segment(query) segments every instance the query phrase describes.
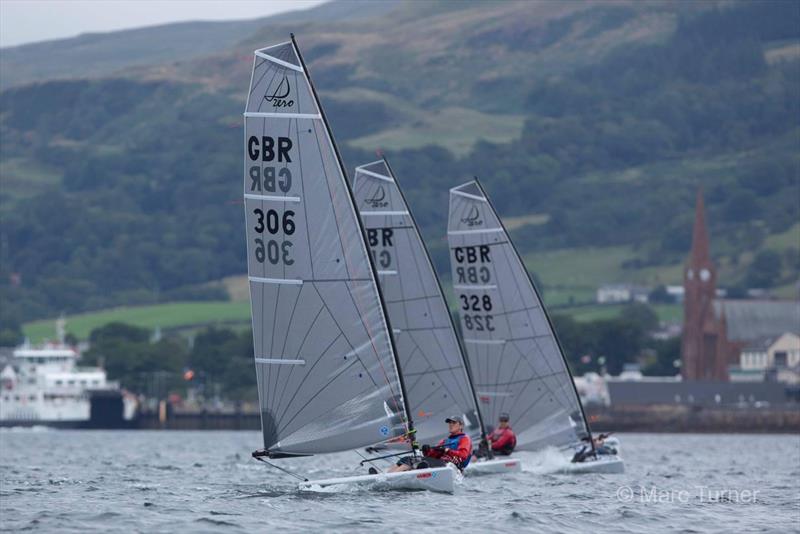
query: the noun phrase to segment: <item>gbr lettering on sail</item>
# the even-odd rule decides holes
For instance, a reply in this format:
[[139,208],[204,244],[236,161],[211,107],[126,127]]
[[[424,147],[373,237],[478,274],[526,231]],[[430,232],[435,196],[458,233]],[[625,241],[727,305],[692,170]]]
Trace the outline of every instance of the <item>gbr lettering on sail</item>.
[[[268,195],[273,194],[288,193],[292,186],[292,174],[287,164],[292,162],[293,141],[288,137],[263,136],[249,136],[247,143],[247,151],[250,162],[248,173],[250,180],[249,189],[251,193]],[[259,207],[252,211],[256,219],[254,230],[258,236],[254,240],[254,252],[256,260],[260,263],[291,265],[295,262],[291,253],[293,245],[291,237],[295,232],[294,211],[289,209],[263,209]]]

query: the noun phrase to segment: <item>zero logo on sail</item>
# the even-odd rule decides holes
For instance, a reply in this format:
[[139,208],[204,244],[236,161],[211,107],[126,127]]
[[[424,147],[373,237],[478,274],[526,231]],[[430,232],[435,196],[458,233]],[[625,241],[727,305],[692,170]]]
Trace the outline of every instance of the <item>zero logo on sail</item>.
[[473,205],[468,215],[460,220],[469,227],[471,227],[483,225],[483,221],[480,217],[480,214],[477,206]]
[[291,90],[288,78],[285,74],[279,84],[270,96],[265,95],[264,100],[271,103],[273,107],[290,107],[294,105],[294,100],[287,100],[286,98],[290,93]]
[[384,187],[382,185],[378,185],[378,188],[374,194],[369,198],[364,201],[373,209],[378,208],[384,208],[388,206],[388,201],[385,200],[386,194]]

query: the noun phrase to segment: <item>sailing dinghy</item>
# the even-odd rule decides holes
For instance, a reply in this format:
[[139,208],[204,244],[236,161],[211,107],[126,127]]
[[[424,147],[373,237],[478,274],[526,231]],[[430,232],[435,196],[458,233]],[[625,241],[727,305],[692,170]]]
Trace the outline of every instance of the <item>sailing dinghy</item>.
[[[413,422],[376,273],[336,146],[293,35],[291,41],[256,51],[245,114],[245,147],[244,200],[255,361],[264,449],[252,453],[259,460],[316,455],[354,449],[383,440],[413,433]],[[423,489],[452,493],[458,475],[454,469],[444,467],[386,475],[368,475],[303,482],[302,488],[342,485],[365,485],[395,489]]]
[[[501,413],[507,413],[518,437],[516,450],[536,451],[549,447],[574,449],[585,442],[594,450],[591,432],[568,365],[542,301],[522,261],[500,219],[479,183],[475,180],[451,189],[448,222],[448,237],[453,285],[458,304],[464,343],[481,410],[488,420],[495,421]],[[569,469],[584,472],[623,472],[624,465],[621,459],[591,454],[585,462],[570,464]]]
[[[458,339],[451,316],[427,249],[395,175],[385,158],[356,168],[353,186],[354,197],[367,233],[367,241],[376,264],[380,284],[396,342],[398,357],[407,386],[409,405],[414,417],[417,439],[421,442],[435,442],[448,435],[444,430],[444,419],[451,414],[466,414],[466,420],[479,430],[481,438],[485,439],[484,425],[465,357]],[[472,461],[464,472],[474,474],[516,472],[521,470],[520,460],[507,457],[501,460]]]

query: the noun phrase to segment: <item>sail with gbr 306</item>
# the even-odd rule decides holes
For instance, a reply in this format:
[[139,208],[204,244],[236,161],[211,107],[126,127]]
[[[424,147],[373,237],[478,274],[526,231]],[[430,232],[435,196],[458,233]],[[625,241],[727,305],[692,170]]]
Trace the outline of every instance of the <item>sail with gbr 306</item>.
[[[255,359],[264,448],[253,456],[279,458],[348,450],[406,434],[413,423],[406,407],[394,344],[361,225],[333,140],[294,38],[288,42],[256,51],[245,115],[245,153],[244,198]],[[453,470],[439,468],[426,477],[453,481]]]

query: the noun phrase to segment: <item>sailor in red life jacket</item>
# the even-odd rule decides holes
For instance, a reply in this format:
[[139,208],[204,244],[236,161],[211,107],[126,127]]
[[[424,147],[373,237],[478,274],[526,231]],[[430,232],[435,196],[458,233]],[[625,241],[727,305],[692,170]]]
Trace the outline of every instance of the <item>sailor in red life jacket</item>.
[[[498,425],[486,438],[491,445],[492,453],[496,455],[506,456],[512,453],[516,445],[517,440],[515,434],[509,424],[509,415],[506,413],[500,413]],[[481,458],[489,456],[485,446],[483,445],[474,453],[477,457]]]
[[435,446],[423,445],[422,451],[425,458],[414,465],[414,457],[405,457],[398,461],[396,466],[391,467],[387,472],[394,472],[407,471],[413,468],[422,469],[436,467],[443,467],[449,463],[451,463],[461,470],[467,467],[471,459],[472,443],[470,437],[463,432],[464,422],[461,415],[449,416],[445,421],[448,425],[449,436],[441,441]]
[[498,455],[510,455],[513,451],[516,445],[516,436],[509,424],[509,415],[506,413],[500,413],[498,425],[487,438],[491,444],[492,451]]

